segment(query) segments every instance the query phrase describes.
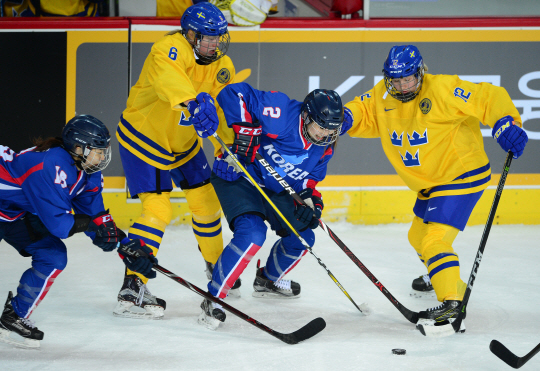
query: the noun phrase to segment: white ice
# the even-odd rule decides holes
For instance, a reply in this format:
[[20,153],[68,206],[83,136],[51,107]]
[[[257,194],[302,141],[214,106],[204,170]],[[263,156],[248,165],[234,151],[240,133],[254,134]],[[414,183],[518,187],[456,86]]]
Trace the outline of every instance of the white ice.
[[[469,303],[465,334],[436,339],[423,337],[323,231],[318,230],[315,252],[358,304],[368,302],[374,313],[368,317],[361,315],[309,252],[288,276],[302,284],[302,297],[295,300],[272,300],[256,299],[251,296],[256,261],[252,261],[242,275],[242,298],[226,300],[233,306],[279,332],[292,332],[319,316],[325,319],[327,328],[311,339],[296,345],[287,345],[228,312],[227,321],[215,332],[196,324],[202,298],[169,278],[160,275],[149,283],[149,290],[167,301],[166,318],[158,322],[113,317],[112,313],[123,278],[123,265],[115,253],[104,253],[83,235],[77,235],[67,240],[69,263],[31,317],[45,334],[39,350],[20,349],[0,342],[0,370],[160,370],[273,370],[504,370],[511,369],[488,350],[491,339],[499,340],[518,356],[523,356],[540,342],[540,226],[493,225]],[[407,240],[408,224],[369,226],[329,223],[333,230],[362,262],[405,307],[417,311],[437,305],[436,299],[416,299],[409,296],[411,280],[426,272]],[[198,287],[206,288],[204,265],[191,230],[186,225],[167,229],[158,257],[160,264]],[[0,244],[0,299],[2,304],[9,290],[16,291],[20,276],[30,265],[30,258],[23,258],[3,240]],[[458,235],[454,247],[460,257],[462,279],[468,279],[484,226],[473,226]],[[255,258],[265,262],[270,248],[276,238],[269,233],[267,242]],[[540,355],[523,366],[523,370],[540,370]],[[404,348],[408,353],[403,356],[391,355],[392,348]],[[224,230],[224,242],[229,242],[231,232]]]

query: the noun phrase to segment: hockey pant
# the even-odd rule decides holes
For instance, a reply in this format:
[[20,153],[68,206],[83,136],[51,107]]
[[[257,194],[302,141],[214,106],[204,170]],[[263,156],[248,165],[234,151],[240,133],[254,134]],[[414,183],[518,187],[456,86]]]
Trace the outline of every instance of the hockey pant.
[[[252,214],[242,214],[234,220],[234,231],[232,240],[224,249],[213,271],[212,281],[208,285],[208,289],[211,294],[220,298],[225,298],[233,285],[265,241],[267,228],[263,220],[260,216]],[[266,276],[274,281],[279,280],[293,268],[306,253],[306,249],[293,233],[288,236],[283,237],[274,244],[264,270]],[[315,240],[313,232],[310,228],[300,233],[310,246],[313,246]]]
[[415,216],[408,234],[409,241],[416,251],[420,259],[426,267],[432,284],[438,300],[441,302],[445,300],[462,300],[467,285],[461,280],[460,275],[459,258],[452,248],[452,244],[459,231],[457,228],[448,225],[433,222],[425,223],[420,217]]

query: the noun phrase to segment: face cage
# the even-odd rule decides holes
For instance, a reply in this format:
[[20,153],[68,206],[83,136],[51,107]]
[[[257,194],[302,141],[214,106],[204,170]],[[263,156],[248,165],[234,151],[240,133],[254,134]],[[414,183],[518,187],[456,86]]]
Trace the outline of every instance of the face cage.
[[304,120],[302,128],[302,133],[305,139],[309,142],[315,145],[320,146],[325,146],[329,145],[333,143],[338,139],[341,129],[341,125],[331,134],[319,140],[312,138],[309,132],[309,124],[314,123],[321,131],[326,129],[313,120],[311,118],[308,114]]
[[197,57],[204,63],[208,64],[216,61],[226,55],[230,42],[230,35],[228,31],[227,32],[219,36],[218,44],[214,54],[211,56],[203,55],[201,49],[204,35],[200,33],[196,33],[194,45],[187,37],[187,31],[184,35],[188,41],[193,45],[194,51]]
[[390,78],[385,74],[384,79],[385,86],[389,94],[396,99],[404,103],[413,100],[419,93],[421,89],[423,80],[424,72],[424,68],[422,67],[413,75],[417,80],[416,88],[414,91],[403,94],[398,91],[393,85]]
[[[111,155],[112,153],[110,145],[106,148],[97,148],[85,147],[83,155],[81,156],[83,160],[81,163],[83,170],[88,174],[92,174],[98,171],[105,169],[111,161]],[[97,165],[93,165],[90,163],[94,160],[95,156],[102,156],[97,154],[94,152],[90,152],[94,149],[100,149],[104,150],[104,159],[100,161]]]

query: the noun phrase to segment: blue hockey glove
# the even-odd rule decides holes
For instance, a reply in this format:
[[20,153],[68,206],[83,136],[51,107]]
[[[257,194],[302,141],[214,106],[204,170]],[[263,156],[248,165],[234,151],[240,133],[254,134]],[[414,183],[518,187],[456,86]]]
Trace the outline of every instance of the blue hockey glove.
[[219,121],[213,98],[207,93],[203,92],[198,94],[195,101],[189,101],[187,107],[192,117],[191,121],[195,130],[201,138],[205,138],[214,134],[218,127]]
[[241,156],[245,157],[247,163],[252,163],[255,159],[256,154],[260,146],[260,136],[262,132],[262,128],[258,122],[240,122],[232,124],[232,127],[235,133],[235,138],[231,148],[232,152]]
[[150,279],[156,277],[156,272],[152,269],[153,265],[158,263],[157,258],[153,255],[153,251],[140,239],[129,240],[128,237],[122,240],[121,245],[118,250],[119,255],[128,269],[141,274]]
[[526,145],[528,141],[528,137],[525,131],[514,123],[512,116],[505,116],[497,121],[493,128],[492,133],[493,139],[494,137],[505,152],[512,151],[515,159],[519,158],[523,153]]
[[344,119],[343,123],[341,127],[340,136],[345,134],[347,131],[351,129],[354,119],[352,113],[349,108],[345,107],[344,108]]
[[93,240],[93,244],[108,252],[113,250],[118,247],[120,243],[126,236],[124,232],[116,226],[108,210],[106,210],[99,213],[93,217],[88,226],[87,232],[95,233]]
[[297,194],[305,201],[305,205],[296,204],[294,214],[297,219],[307,227],[311,229],[315,229],[319,224],[319,220],[321,217],[324,206],[321,195],[318,191],[311,188],[306,188]]
[[216,157],[214,162],[212,171],[219,177],[224,180],[232,182],[237,180],[240,176],[241,170],[230,156],[228,156],[228,153]]

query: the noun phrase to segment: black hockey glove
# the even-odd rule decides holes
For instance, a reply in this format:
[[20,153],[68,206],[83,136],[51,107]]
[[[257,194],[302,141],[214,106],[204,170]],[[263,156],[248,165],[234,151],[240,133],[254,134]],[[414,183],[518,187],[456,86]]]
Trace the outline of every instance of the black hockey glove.
[[297,194],[305,201],[305,205],[296,204],[294,214],[297,219],[308,227],[312,229],[316,229],[319,224],[319,220],[322,214],[324,206],[321,195],[318,191],[311,188],[306,188]]
[[256,154],[260,146],[260,136],[262,132],[262,128],[258,122],[241,122],[239,123],[234,123],[232,127],[235,133],[235,138],[231,148],[232,152],[245,157],[247,163],[252,163],[255,159]]
[[128,238],[124,238],[118,250],[119,255],[128,269],[141,274],[150,279],[155,278],[157,273],[152,269],[153,265],[158,263],[157,258],[153,255],[153,251],[140,239],[129,240]]
[[95,233],[95,237],[93,239],[93,243],[105,251],[110,252],[119,246],[121,241],[126,237],[125,233],[117,227],[113,220],[113,219],[108,210],[106,210],[99,213],[93,217],[88,226],[87,232],[91,232]]

